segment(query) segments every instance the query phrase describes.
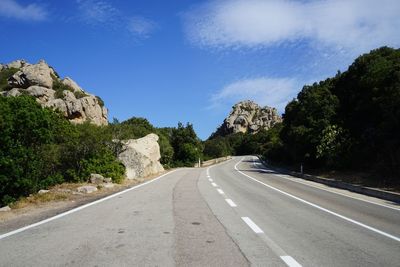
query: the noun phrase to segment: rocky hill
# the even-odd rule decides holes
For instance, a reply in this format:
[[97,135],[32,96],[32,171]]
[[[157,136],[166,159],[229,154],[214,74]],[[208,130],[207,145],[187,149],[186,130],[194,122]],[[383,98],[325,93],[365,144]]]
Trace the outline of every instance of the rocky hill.
[[97,125],[108,125],[107,111],[102,100],[98,97],[83,90],[78,84],[68,77],[61,79],[55,70],[42,60],[36,64],[31,64],[23,60],[18,60],[7,64],[0,64],[0,94],[4,96],[17,96],[23,94],[34,96],[38,102],[44,107],[48,107],[59,110],[64,116],[74,123],[81,123],[89,121]]
[[229,134],[242,132],[243,133],[255,133],[263,129],[267,130],[277,123],[282,121],[282,119],[275,108],[269,107],[261,107],[253,101],[246,100],[248,101],[242,101],[234,105],[229,115],[222,124],[212,136],[225,136]]

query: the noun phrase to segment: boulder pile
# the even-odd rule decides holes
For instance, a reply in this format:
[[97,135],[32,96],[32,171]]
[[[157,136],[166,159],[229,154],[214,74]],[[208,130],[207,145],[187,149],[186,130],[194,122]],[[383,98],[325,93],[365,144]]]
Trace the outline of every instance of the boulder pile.
[[6,83],[1,83],[0,88],[0,94],[4,96],[17,96],[23,94],[27,94],[32,96],[44,107],[49,107],[59,111],[73,123],[81,123],[88,121],[97,125],[108,125],[108,110],[104,107],[104,103],[100,98],[85,91],[74,81],[68,77],[61,79],[55,70],[44,61],[42,60],[35,64],[31,64],[23,60],[18,60],[7,64],[0,64],[0,74],[6,79]]

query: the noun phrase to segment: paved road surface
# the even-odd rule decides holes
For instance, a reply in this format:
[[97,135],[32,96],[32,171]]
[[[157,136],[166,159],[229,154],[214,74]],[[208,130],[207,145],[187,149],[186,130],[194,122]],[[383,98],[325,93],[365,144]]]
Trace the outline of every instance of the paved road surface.
[[62,216],[56,219],[12,233],[5,233],[0,228],[0,266],[249,266],[400,266],[400,206],[388,202],[333,188],[274,172],[265,168],[252,156],[234,158],[228,162],[208,168],[196,169],[180,169],[151,182]]

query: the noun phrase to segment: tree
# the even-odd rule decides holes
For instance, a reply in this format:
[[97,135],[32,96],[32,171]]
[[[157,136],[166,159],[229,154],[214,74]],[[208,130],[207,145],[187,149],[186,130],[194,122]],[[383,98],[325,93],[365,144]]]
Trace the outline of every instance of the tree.
[[174,160],[176,165],[180,165],[191,166],[200,158],[202,154],[203,148],[200,141],[195,132],[192,124],[188,123],[184,127],[182,123],[178,123],[178,127],[172,129],[171,134],[171,144],[174,150]]

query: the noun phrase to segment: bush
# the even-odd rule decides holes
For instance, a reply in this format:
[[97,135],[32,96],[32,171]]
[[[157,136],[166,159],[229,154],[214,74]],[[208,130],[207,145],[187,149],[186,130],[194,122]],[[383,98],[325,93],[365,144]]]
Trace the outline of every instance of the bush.
[[22,196],[35,192],[41,188],[54,184],[59,183],[62,179],[59,174],[58,168],[60,163],[60,143],[64,142],[65,135],[62,133],[72,125],[58,114],[49,109],[44,109],[36,102],[34,98],[27,96],[21,96],[19,97],[0,97],[0,143],[0,194],[2,198],[0,201],[0,205],[5,204]]
[[64,96],[63,92],[65,91],[69,91],[74,93],[74,90],[69,86],[62,83],[57,77],[52,74],[51,74],[53,81],[53,90],[55,90],[55,94],[54,97],[58,99],[62,99]]
[[104,177],[108,177],[112,178],[113,182],[119,183],[123,180],[125,172],[125,168],[123,164],[117,160],[114,155],[113,156],[110,150],[106,150],[102,153],[94,156],[88,159],[83,159],[82,164],[83,172],[82,170],[83,177],[89,178],[91,173],[97,173],[103,175]]
[[118,143],[112,141],[112,136],[109,132],[108,127],[101,127],[88,123],[80,125],[73,125],[58,113],[46,108],[42,108],[31,96],[21,96],[17,97],[0,97],[0,197],[0,206],[7,204],[44,188],[63,182],[85,182],[91,173],[99,173],[107,177],[111,177],[115,182],[121,182],[125,169],[117,159],[115,153]]

